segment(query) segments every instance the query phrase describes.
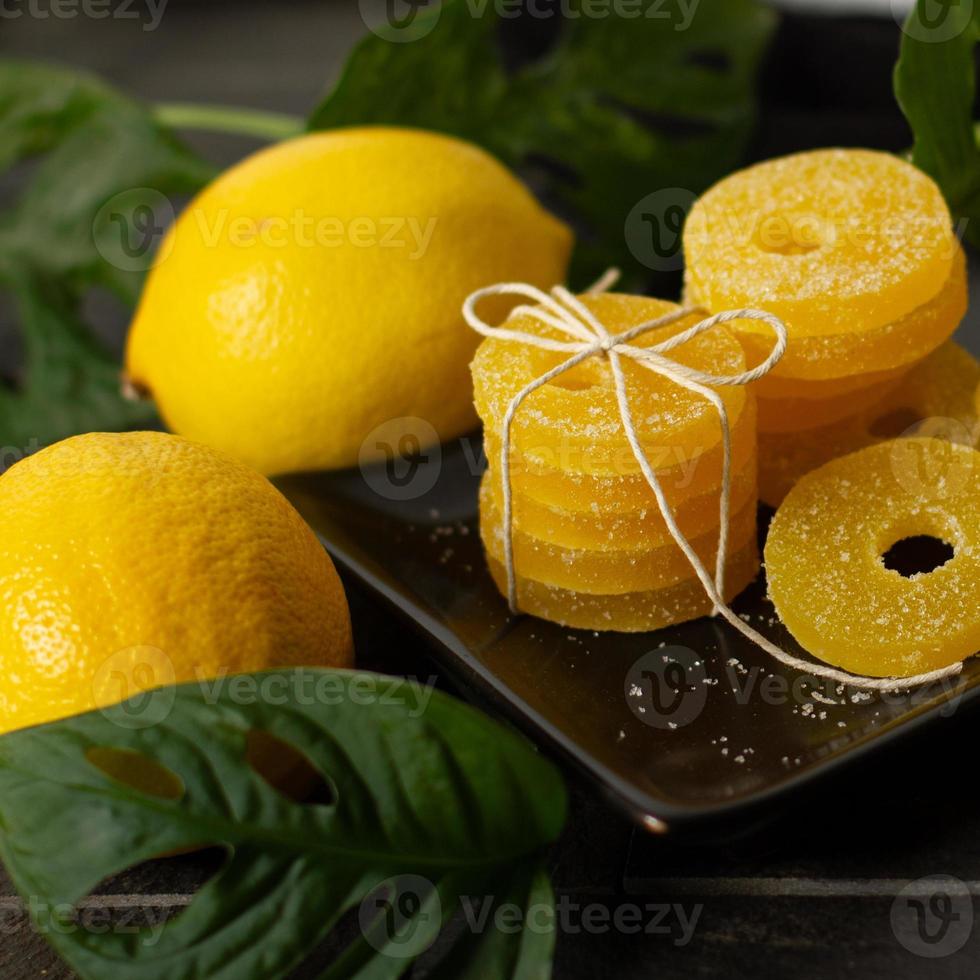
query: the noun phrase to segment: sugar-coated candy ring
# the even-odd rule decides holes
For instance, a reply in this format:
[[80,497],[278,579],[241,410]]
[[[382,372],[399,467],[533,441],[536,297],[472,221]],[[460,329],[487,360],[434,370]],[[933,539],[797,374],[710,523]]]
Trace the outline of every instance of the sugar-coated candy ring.
[[894,155],[867,150],[829,149],[801,153],[761,163],[723,178],[694,204],[685,224],[683,239],[688,278],[698,298],[712,311],[745,307],[763,308],[786,322],[791,345],[796,338],[872,329],[897,320],[934,297],[949,277],[954,250],[951,216],[939,188],[925,173]]
[[[689,560],[673,540],[659,547],[601,551],[561,547],[535,537],[514,526],[512,535],[516,573],[520,576],[557,587],[583,593],[608,595],[627,592],[659,590],[694,576]],[[501,514],[494,506],[490,482],[485,475],[481,485],[480,500],[480,533],[486,552],[499,561],[504,562],[504,527]],[[730,547],[736,552],[756,536],[757,503],[753,499],[731,518]],[[714,565],[719,537],[717,525],[689,543],[703,563]]]
[[[561,451],[521,452],[518,440],[511,452],[511,479],[514,492],[534,499],[544,505],[582,513],[634,513],[656,505],[650,486],[638,469],[634,455],[627,451],[608,461],[605,456],[569,448]],[[720,494],[723,458],[722,444],[718,442],[708,448],[644,446],[669,504],[675,509],[688,499],[711,493]],[[746,405],[732,429],[732,474],[738,473],[756,462],[756,400],[750,393]],[[500,437],[490,423],[484,429],[485,454],[491,466],[497,467],[501,451]]]
[[[516,444],[526,449],[571,447],[575,452],[597,454],[604,445],[613,454],[625,456],[631,452],[623,427],[610,367],[605,357],[588,359],[531,393],[514,419],[511,432]],[[622,361],[632,412],[641,443],[667,447],[709,447],[720,442],[721,434],[716,408],[704,397],[625,357]],[[486,423],[500,424],[513,397],[530,383],[567,358],[566,354],[490,336],[481,343],[471,365],[477,412]],[[745,371],[744,353],[736,337],[722,325],[703,332],[669,352],[671,360],[712,375],[736,375]],[[612,333],[679,311],[678,305],[666,301],[630,295],[604,293],[577,297]],[[636,347],[651,347],[694,326],[704,317],[698,312],[670,325],[649,331],[630,342]],[[506,323],[506,328],[567,341],[567,337],[531,316],[517,312]],[[718,390],[734,427],[748,399],[744,386],[724,386]]]
[[803,433],[853,416],[878,404],[901,383],[905,371],[860,389],[824,399],[814,399],[806,397],[795,397],[774,399],[758,398],[758,425],[760,433]]
[[[792,337],[783,358],[756,387],[757,393],[764,394],[781,383],[798,379],[825,380],[849,378],[865,373],[908,368],[937,348],[952,336],[962,320],[967,308],[967,281],[966,258],[963,249],[957,243],[950,276],[935,297],[897,320],[873,329],[808,337]],[[755,332],[751,324],[736,320],[732,325],[745,349],[749,365],[762,362],[772,348],[765,336]]]
[[[568,627],[601,631],[642,632],[660,629],[709,615],[712,610],[712,604],[700,582],[695,578],[682,581],[662,590],[634,592],[614,595],[594,595],[550,586],[518,576],[516,584],[520,610]],[[726,602],[730,602],[756,578],[759,570],[758,546],[754,539],[738,552],[731,554],[727,564],[724,595]],[[487,562],[494,581],[504,595],[507,590],[507,577],[504,565],[488,553]]]
[[[942,440],[917,438],[885,442],[836,459],[802,478],[778,510],[770,528],[765,550],[769,592],[780,618],[801,645],[818,659],[860,675],[907,677],[949,666],[980,651],[980,506],[980,452]],[[883,556],[899,541],[920,536],[938,537],[953,549],[953,557],[937,568],[908,577],[886,566]]]
[[980,385],[980,365],[975,358],[953,341],[949,341],[905,375],[898,387],[878,404],[850,418],[807,432],[804,437],[790,433],[761,433],[759,437],[760,494],[763,501],[773,507],[778,505],[801,476],[830,460],[883,440],[906,435],[929,435],[980,447],[980,410],[972,394]]
[[[543,504],[533,498],[516,493],[512,497],[514,527],[535,538],[563,548],[602,551],[625,551],[674,544],[671,534],[648,487],[645,509],[634,512],[603,514],[598,503],[594,511],[580,512]],[[683,500],[673,508],[673,516],[685,538],[692,539],[713,530],[718,533],[720,489]],[[730,507],[733,513],[758,500],[757,472],[754,463],[732,476]],[[488,490],[495,512],[502,513],[502,495],[499,475],[491,469],[488,479]]]
[[823,401],[849,395],[860,394],[869,389],[899,380],[906,375],[913,365],[903,364],[896,368],[880,371],[873,371],[836,378],[817,379],[774,377],[771,373],[753,384],[753,389],[758,397],[768,400],[779,400],[794,399],[804,401]]

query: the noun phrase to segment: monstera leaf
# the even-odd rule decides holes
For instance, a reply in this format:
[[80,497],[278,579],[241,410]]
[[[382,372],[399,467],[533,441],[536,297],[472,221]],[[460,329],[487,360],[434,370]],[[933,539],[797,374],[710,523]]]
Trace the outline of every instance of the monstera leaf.
[[[228,677],[223,683],[164,688],[119,706],[6,736],[0,742],[0,856],[47,938],[82,977],[94,980],[170,980],[175,977],[269,980],[283,976],[351,909],[359,908],[360,936],[325,975],[329,977],[398,977],[429,944],[463,899],[551,908],[551,888],[540,866],[541,849],[558,836],[567,806],[560,776],[524,739],[449,697],[392,678],[341,671],[297,670]],[[103,878],[151,857],[215,844],[228,854],[223,867],[151,943],[145,934],[91,933],[71,926],[73,909]],[[454,978],[479,965],[480,978],[548,977],[554,930],[503,932],[488,925],[480,936],[467,935],[448,954]],[[303,804],[284,794],[267,770],[250,764],[250,745],[256,735],[301,752],[330,788],[327,800]]]

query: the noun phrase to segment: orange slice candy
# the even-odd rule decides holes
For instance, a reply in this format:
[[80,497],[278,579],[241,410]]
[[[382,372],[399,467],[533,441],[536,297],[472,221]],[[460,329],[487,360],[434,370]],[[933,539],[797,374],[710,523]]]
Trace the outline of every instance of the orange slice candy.
[[[868,373],[908,368],[937,348],[954,334],[967,309],[967,285],[966,258],[962,248],[956,244],[951,274],[934,298],[899,319],[877,328],[809,337],[791,337],[786,353],[770,374],[760,381],[756,390],[761,395],[778,393],[780,383],[791,384],[798,379],[855,381],[860,385],[873,379]],[[731,325],[745,348],[749,364],[761,363],[769,354],[768,338],[753,332],[753,321],[734,321]]]
[[[642,510],[625,513],[604,514],[598,504],[593,512],[577,512],[543,504],[533,498],[514,493],[512,510],[514,527],[539,540],[565,548],[601,551],[618,551],[657,547],[674,542],[652,493],[649,489],[646,505]],[[673,516],[682,532],[689,539],[717,529],[719,521],[720,488],[699,496],[686,498],[673,508]],[[756,467],[754,463],[733,476],[731,491],[731,512],[735,513],[758,500]],[[493,511],[498,514],[503,510],[501,486],[497,471],[491,470],[486,478]]]
[[927,435],[969,445],[980,446],[980,410],[973,394],[980,386],[980,363],[955,342],[949,341],[905,375],[899,385],[878,404],[847,419],[801,434],[761,433],[759,437],[760,496],[769,506],[777,506],[800,477],[830,460],[883,440],[908,435]]
[[[597,460],[592,454],[543,452],[539,454],[527,454],[511,449],[511,475],[513,491],[549,507],[588,514],[636,513],[656,505],[655,498],[630,449],[626,447],[610,467],[604,457]],[[675,509],[690,499],[719,492],[722,478],[723,445],[718,441],[706,449],[699,446],[664,448],[647,445],[647,455],[670,504]],[[756,401],[749,391],[745,408],[732,428],[732,473],[738,473],[756,464]],[[485,451],[490,468],[499,469],[501,446],[494,428],[490,425],[484,429]]]
[[[537,538],[515,526],[513,536],[515,571],[519,576],[564,589],[598,595],[613,595],[627,592],[659,590],[695,575],[687,558],[673,540],[660,546],[603,551],[562,547]],[[480,491],[480,533],[486,551],[499,562],[504,562],[504,529],[501,515],[494,505],[491,483],[485,474]],[[756,501],[752,501],[731,518],[730,551],[738,551],[756,536]],[[718,529],[712,528],[689,542],[706,568],[713,569],[717,551]]]
[[[560,452],[609,460],[633,458],[623,429],[611,370],[605,358],[591,358],[530,394],[514,418],[512,436],[521,453]],[[721,440],[716,409],[702,397],[624,357],[623,366],[634,421],[642,443],[666,451],[709,448]],[[569,356],[493,337],[483,340],[471,365],[477,414],[491,426],[500,426],[512,398],[524,387]],[[715,327],[674,349],[667,355],[676,362],[715,375],[739,374],[745,370],[744,354],[736,337],[723,327]],[[676,304],[644,297],[606,293],[578,297],[613,334],[680,309]],[[650,347],[696,324],[701,316],[692,315],[668,327],[652,330],[631,342],[638,347]],[[508,319],[507,328],[563,340],[568,338],[525,314]],[[733,426],[743,411],[747,398],[744,387],[724,387],[719,390]]]
[[[698,579],[687,579],[662,590],[604,595],[581,593],[518,577],[516,582],[519,607],[523,611],[568,627],[601,631],[638,632],[656,630],[709,615],[713,607]],[[741,550],[733,554],[728,561],[724,596],[729,603],[754,580],[759,570],[758,546],[754,539]],[[507,595],[506,573],[502,564],[489,554],[487,560],[492,577],[501,593]]]
[[[866,150],[828,149],[797,154],[765,162],[733,174],[710,189],[692,208],[684,228],[684,247],[688,279],[693,295],[711,311],[748,307],[761,308],[780,317],[787,325],[791,347],[798,339],[872,330],[898,320],[935,297],[949,277],[955,249],[950,213],[937,186],[925,173],[893,155]],[[843,374],[862,370],[854,365]]]
[[890,372],[884,379],[870,385],[835,396],[821,399],[805,397],[794,397],[770,399],[759,397],[758,402],[759,433],[802,433],[801,438],[808,438],[808,431],[852,416],[879,403],[900,384],[906,372],[903,368],[900,372]]
[[[770,527],[765,552],[770,595],[781,620],[806,650],[825,662],[863,675],[907,677],[951,665],[980,651],[980,506],[980,453],[971,448],[932,438],[888,441],[834,460],[802,478],[780,507]],[[952,548],[953,556],[937,568],[908,577],[887,566],[883,558],[896,543],[917,536],[936,537]]]

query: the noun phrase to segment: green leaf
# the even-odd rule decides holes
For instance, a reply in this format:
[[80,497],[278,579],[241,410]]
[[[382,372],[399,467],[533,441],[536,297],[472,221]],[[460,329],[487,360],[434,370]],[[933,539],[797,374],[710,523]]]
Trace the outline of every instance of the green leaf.
[[[7,735],[0,742],[0,856],[48,939],[83,979],[157,980],[182,977],[270,980],[287,974],[348,910],[401,917],[390,933],[375,919],[327,977],[395,978],[420,954],[463,895],[479,894],[503,874],[504,887],[548,904],[550,892],[540,872],[528,882],[526,867],[537,867],[536,855],[561,831],[567,805],[557,771],[516,734],[454,700],[392,678],[344,671],[297,669],[227,678],[222,683],[165,688],[114,708]],[[207,844],[227,849],[228,862],[151,944],[142,934],[95,934],[65,927],[69,912],[101,879],[154,856]],[[299,750],[326,779],[335,796],[328,805],[301,805],[281,794],[246,762],[247,739],[255,731],[268,733]],[[548,977],[551,941],[517,936],[519,955],[498,957],[502,970],[482,972],[484,979]],[[182,793],[153,793],[149,779],[118,780],[125,767],[96,765],[107,749],[140,754],[165,769]]]
[[641,16],[626,16],[609,8],[605,17],[564,17],[554,49],[513,73],[504,69],[496,43],[500,21],[493,4],[476,5],[470,0],[449,0],[419,16],[412,28],[417,39],[404,44],[369,35],[353,52],[338,83],[310,118],[312,130],[367,123],[414,126],[451,133],[479,144],[526,177],[547,204],[569,218],[581,233],[574,266],[580,286],[612,264],[623,267],[633,282],[650,262],[632,255],[623,226],[638,203],[652,193],[678,189],[677,202],[683,205],[738,163],[755,120],[754,85],[758,65],[774,26],[775,14],[750,0],[719,0],[709,5],[670,0],[663,4],[638,4]]
[[164,222],[173,215],[169,196],[193,193],[214,174],[212,168],[199,160],[153,119],[148,110],[85,73],[28,62],[0,60],[0,174],[27,160],[28,177],[17,199],[0,216],[0,289],[12,297],[24,338],[26,362],[17,383],[0,389],[0,445],[34,447],[89,429],[117,429],[145,423],[154,418],[150,407],[126,403],[118,393],[118,365],[95,339],[82,314],[86,297],[94,289],[107,289],[129,304],[134,303]]
[[480,908],[481,926],[475,938],[466,930],[448,955],[431,975],[431,980],[483,980],[491,976],[504,976],[519,980],[546,980],[550,977],[556,934],[553,890],[546,871],[539,865],[511,869],[508,877],[501,880],[493,894],[485,896],[485,906]]
[[967,232],[973,242],[980,241],[980,210],[980,150],[977,145],[973,115],[975,84],[974,50],[980,38],[980,9],[974,4],[953,3],[946,0],[919,0],[903,27],[900,54],[894,73],[895,96],[914,134],[912,161],[938,182],[955,218],[968,218]]

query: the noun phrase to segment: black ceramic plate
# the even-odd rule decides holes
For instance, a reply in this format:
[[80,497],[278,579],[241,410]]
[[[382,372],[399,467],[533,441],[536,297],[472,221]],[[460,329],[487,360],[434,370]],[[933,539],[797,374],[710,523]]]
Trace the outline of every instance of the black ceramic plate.
[[[653,831],[675,830],[739,815],[777,800],[784,794],[963,706],[980,691],[980,662],[971,662],[962,677],[924,690],[881,696],[844,691],[786,670],[725,624],[708,618],[651,634],[615,634],[567,629],[527,616],[511,617],[486,571],[476,527],[476,496],[482,462],[479,439],[465,439],[429,453],[423,461],[341,473],[293,476],[277,482],[320,536],[336,560],[373,588],[432,638],[443,662],[540,741],[560,750],[603,787],[627,811]],[[801,652],[777,622],[761,581],[736,600],[735,609],[786,649]]]

